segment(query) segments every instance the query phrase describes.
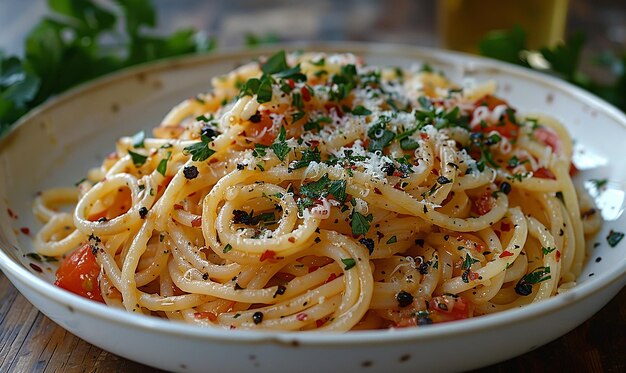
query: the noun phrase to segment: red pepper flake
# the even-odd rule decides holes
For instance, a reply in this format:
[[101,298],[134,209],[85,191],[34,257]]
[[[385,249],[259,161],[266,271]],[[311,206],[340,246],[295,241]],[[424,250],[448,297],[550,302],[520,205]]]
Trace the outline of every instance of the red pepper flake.
[[260,259],[261,262],[267,260],[271,262],[275,262],[276,258],[275,260],[276,253],[274,251],[270,250],[267,250],[261,254]]
[[477,280],[480,277],[478,273],[470,271],[468,275],[468,279],[471,281]]
[[319,146],[320,142],[317,140],[311,140],[308,142],[311,147],[311,148],[315,148]]
[[537,178],[548,179],[550,179],[555,180],[556,178],[554,174],[548,169],[542,167],[533,172],[533,176]]
[[200,227],[202,224],[202,217],[200,216],[195,218],[191,221],[191,226],[194,227]]
[[402,184],[403,183],[399,182],[397,183],[392,187],[395,189],[399,190],[403,190],[402,185]]
[[293,237],[289,237],[288,240],[290,243],[295,243],[296,241],[297,240]]
[[572,163],[570,164],[569,175],[573,177],[573,176],[577,175],[579,171],[576,166]]
[[198,312],[194,313],[194,317],[197,319],[207,319],[213,322],[217,321],[217,314],[216,316],[213,312],[205,311],[201,311],[203,312]]
[[425,133],[421,132],[423,133],[420,133],[420,137],[425,140],[428,140],[429,139],[429,135]]
[[382,195],[382,193],[376,186],[374,189],[374,193],[380,195]]
[[309,91],[306,87],[302,87],[301,90],[301,92],[303,100],[307,102],[311,100],[311,96]]
[[295,88],[295,84],[294,80],[290,79],[288,79],[286,80],[287,84],[291,87],[290,88],[294,89]]
[[174,204],[174,210],[182,210],[184,207],[182,205],[178,204]]
[[328,279],[323,283],[326,284],[334,280],[339,277],[334,273],[330,273],[332,274],[328,277]]
[[34,270],[37,272],[41,273],[44,271],[39,266],[33,263],[29,263],[29,266]]
[[274,275],[274,279],[279,282],[282,283],[287,283],[295,278],[295,275],[285,272],[278,272]]
[[401,172],[397,170],[395,170],[393,174],[393,176],[400,177],[402,177],[404,174]]
[[296,315],[297,320],[299,321],[303,321],[307,320],[308,316],[306,313],[300,313]]
[[308,269],[308,273],[311,273],[319,269],[319,266],[310,266]]
[[501,258],[510,257],[508,256],[513,256],[514,254],[508,251],[506,251],[502,252],[499,256]]
[[558,250],[557,250],[555,255],[557,263],[558,261],[559,263],[561,256],[561,252]]
[[28,235],[30,234],[30,231],[28,227],[24,227],[20,228],[20,230],[23,234]]
[[433,168],[432,170],[431,168],[431,173],[437,176],[439,176],[439,172],[438,170]]
[[158,186],[157,190],[157,194],[160,194],[161,191],[166,188],[173,178],[173,176],[167,176],[169,177],[165,177],[162,183]]
[[8,208],[7,207],[7,212],[10,218],[16,219],[18,218],[17,214],[14,213],[12,209]]
[[329,317],[327,317],[320,319],[316,320],[316,327],[318,327],[318,328],[324,325],[329,319]]
[[472,211],[476,213],[481,216],[486,214],[492,210],[494,202],[494,198],[490,191],[486,191],[479,199],[473,201],[472,206]]
[[500,227],[503,232],[506,232],[510,231],[511,227],[510,224],[506,223],[501,223],[501,226]]

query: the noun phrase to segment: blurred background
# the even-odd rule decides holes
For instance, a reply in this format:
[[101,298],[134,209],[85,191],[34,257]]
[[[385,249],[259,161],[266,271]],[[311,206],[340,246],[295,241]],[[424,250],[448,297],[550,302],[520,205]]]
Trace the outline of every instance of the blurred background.
[[51,97],[81,83],[121,68],[161,58],[233,47],[248,47],[284,41],[337,40],[387,42],[451,49],[480,54],[543,71],[558,76],[598,95],[626,111],[626,0],[535,0],[513,1],[491,0],[321,0],[313,1],[255,0],[0,0],[0,23],[3,27],[0,37],[0,134],[26,112]]
[[[153,0],[158,18],[156,32],[163,34],[171,33],[178,29],[190,27],[203,31],[215,38],[219,46],[245,45],[247,33],[262,37],[271,35],[280,40],[350,40],[391,42],[427,46],[445,46],[444,41],[453,42],[458,48],[460,34],[473,36],[487,31],[491,28],[508,28],[519,22],[529,33],[546,35],[543,40],[555,41],[564,28],[568,34],[581,30],[587,35],[589,54],[619,49],[624,50],[626,46],[626,0],[540,0],[512,1],[488,0],[389,0],[319,0],[315,1],[263,0]],[[50,12],[46,0],[1,0],[0,5],[0,22],[4,29],[0,36],[0,48],[8,54],[21,54],[24,49],[24,38],[42,17]],[[460,30],[457,34],[444,38],[443,34],[452,29]],[[532,36],[533,47],[544,46],[536,43],[543,38]],[[108,1],[94,1],[104,5]],[[444,26],[446,15],[449,22]]]

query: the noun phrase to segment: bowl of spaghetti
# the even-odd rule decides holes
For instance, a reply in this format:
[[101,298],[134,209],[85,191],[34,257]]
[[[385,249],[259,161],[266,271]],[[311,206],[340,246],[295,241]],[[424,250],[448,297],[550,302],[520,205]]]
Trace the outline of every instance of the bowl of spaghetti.
[[468,369],[503,360],[537,347],[576,327],[610,300],[626,283],[624,195],[626,174],[614,160],[625,155],[626,117],[613,107],[568,84],[546,76],[482,58],[432,50],[372,44],[330,44],[231,52],[179,59],[132,69],[78,88],[34,111],[2,140],[0,151],[5,176],[0,184],[2,215],[0,266],[14,284],[36,307],[69,331],[109,351],[146,364],[170,370],[220,370],[348,369],[449,370]]

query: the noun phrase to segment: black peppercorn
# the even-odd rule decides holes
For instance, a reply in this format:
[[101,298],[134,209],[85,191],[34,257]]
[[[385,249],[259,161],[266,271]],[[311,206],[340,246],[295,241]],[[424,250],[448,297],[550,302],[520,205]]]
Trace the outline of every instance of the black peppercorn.
[[257,324],[261,323],[263,320],[263,316],[264,316],[262,312],[258,311],[259,312],[255,312],[252,317],[254,323]]
[[183,170],[183,173],[186,179],[193,179],[197,177],[199,173],[199,172],[196,166],[190,165],[192,166],[185,166]]
[[507,182],[502,182],[500,186],[500,191],[505,194],[509,194],[511,191],[511,184]]
[[142,219],[145,219],[148,213],[148,209],[145,207],[141,207],[139,210],[139,214]]
[[411,294],[403,290],[397,294],[396,298],[400,307],[405,307],[411,304],[412,304],[414,298]]

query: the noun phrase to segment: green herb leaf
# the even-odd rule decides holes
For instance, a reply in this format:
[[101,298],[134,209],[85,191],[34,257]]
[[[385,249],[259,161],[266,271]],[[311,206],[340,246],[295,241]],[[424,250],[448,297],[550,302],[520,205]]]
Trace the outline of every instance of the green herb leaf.
[[166,171],[167,167],[168,160],[170,159],[172,153],[170,152],[172,151],[168,151],[166,158],[162,159],[159,163],[157,167],[157,171],[162,175],[165,176]]
[[595,186],[596,189],[600,189],[608,184],[608,179],[590,179],[592,180],[588,180]]
[[136,166],[134,167],[139,167],[143,165],[146,161],[148,157],[143,155],[129,150],[128,153],[130,155],[134,165]]
[[270,57],[261,67],[264,74],[270,75],[275,74],[288,69],[289,68],[286,61],[286,55],[283,49]]
[[397,242],[397,238],[395,235],[393,236],[386,241],[386,244],[392,244]]
[[369,231],[370,227],[370,223],[373,219],[373,215],[369,214],[365,216],[358,212],[353,210],[351,218],[352,218],[351,225],[352,232],[353,236],[365,235]]
[[329,194],[333,195],[337,200],[343,204],[345,201],[347,197],[346,189],[347,185],[347,181],[345,180],[336,180],[331,182],[329,187],[328,190]]
[[307,197],[313,200],[319,199],[323,197],[327,194],[327,188],[331,182],[328,176],[328,174],[324,174],[319,180],[305,184],[302,184],[299,191],[300,195]]
[[225,254],[232,250],[232,248],[231,244],[227,244],[223,249],[223,253]]
[[556,250],[556,247],[542,247],[542,252],[544,256],[547,255]]
[[257,102],[259,103],[263,103],[271,101],[272,97],[272,83],[270,79],[266,77],[262,79],[257,92],[256,91],[257,97]]
[[505,31],[501,30],[489,32],[479,43],[479,50],[482,55],[511,63],[528,67],[529,65],[522,56],[522,52],[527,49],[526,40],[527,39],[526,32],[519,26],[514,26],[511,30]]
[[192,154],[192,161],[203,161],[207,159],[215,153],[214,149],[209,148],[209,144],[210,140],[206,136],[202,136],[202,140],[199,142],[186,147],[183,150],[183,154],[187,155]]
[[291,151],[291,147],[286,143],[286,132],[285,128],[281,126],[281,128],[278,136],[274,142],[270,147],[278,158],[282,161],[284,160],[287,154]]
[[352,108],[352,114],[360,116],[364,116],[371,115],[372,113],[372,112],[361,105],[357,105],[353,110]]
[[477,260],[470,256],[468,252],[462,264],[462,269],[467,270],[465,269],[470,269],[473,264],[479,262],[479,260]]
[[614,247],[624,238],[625,234],[621,232],[615,231],[611,229],[607,237],[606,238],[608,243],[610,247]]
[[351,269],[352,268],[356,265],[356,261],[352,258],[344,258],[346,259],[341,259],[341,260],[344,265],[344,269],[347,270]]
[[321,157],[320,152],[317,148],[311,149],[313,150],[306,149],[302,151],[302,156],[300,160],[294,161],[288,166],[289,170],[295,170],[301,168],[307,167],[311,162],[321,162]]

